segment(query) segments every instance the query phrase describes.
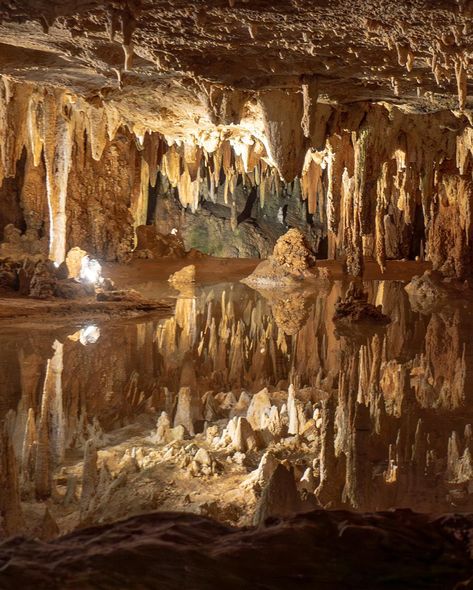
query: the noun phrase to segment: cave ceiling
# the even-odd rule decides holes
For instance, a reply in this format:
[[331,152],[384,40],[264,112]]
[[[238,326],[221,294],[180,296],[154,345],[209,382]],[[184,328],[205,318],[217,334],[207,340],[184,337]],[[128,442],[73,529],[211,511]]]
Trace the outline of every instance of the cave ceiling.
[[[265,97],[277,91],[300,97],[307,88],[321,101],[347,105],[364,101],[393,103],[413,112],[467,109],[468,60],[473,51],[472,23],[473,2],[406,0],[250,0],[173,1],[155,0],[11,0],[0,3],[0,70],[4,77],[60,87],[85,98],[93,104],[112,103],[129,125],[142,130],[150,129],[170,136],[185,138],[219,126],[245,125],[253,131],[264,133]],[[275,109],[290,110],[290,106],[275,102]]]

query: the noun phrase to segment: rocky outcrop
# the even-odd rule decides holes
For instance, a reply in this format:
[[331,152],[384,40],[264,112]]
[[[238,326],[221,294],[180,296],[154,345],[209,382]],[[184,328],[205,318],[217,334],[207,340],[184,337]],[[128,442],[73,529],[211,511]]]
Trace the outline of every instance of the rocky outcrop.
[[435,520],[406,510],[366,515],[340,511],[317,511],[296,517],[273,521],[260,529],[233,529],[201,516],[171,513],[142,515],[117,523],[80,530],[48,543],[20,538],[0,543],[0,561],[4,564],[0,573],[0,583],[5,590],[21,587],[25,590],[36,588],[84,590],[93,586],[126,588],[136,590],[150,586],[159,577],[164,587],[174,590],[184,587],[191,581],[195,589],[222,586],[235,590],[257,584],[278,590],[305,580],[311,587],[382,588],[387,577],[391,587],[397,589],[417,586],[420,578],[425,589],[440,590],[466,584],[473,574],[468,540],[472,525],[470,516],[446,516]]
[[295,229],[291,229],[278,239],[274,247],[272,255],[269,258],[258,265],[251,275],[241,281],[251,286],[264,288],[277,287],[283,285],[290,285],[308,279],[314,279],[318,272],[310,269],[315,266],[315,257],[309,248],[300,230]]
[[368,293],[364,292],[362,285],[352,281],[343,299],[340,297],[336,303],[333,321],[339,323],[346,323],[350,324],[363,323],[375,325],[386,325],[391,321],[382,311],[382,306],[376,306],[368,302]]
[[466,281],[462,281],[446,277],[437,271],[426,271],[423,275],[415,277],[404,287],[408,294],[413,309],[423,312],[438,308],[450,301],[468,297],[471,293],[471,285]]

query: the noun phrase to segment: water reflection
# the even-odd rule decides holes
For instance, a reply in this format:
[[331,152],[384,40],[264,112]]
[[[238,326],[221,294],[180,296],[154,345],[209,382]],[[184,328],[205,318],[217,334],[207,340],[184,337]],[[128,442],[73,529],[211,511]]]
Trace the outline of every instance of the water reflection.
[[[347,287],[338,282],[318,292],[256,292],[238,283],[202,288],[179,296],[173,317],[139,323],[108,323],[59,331],[7,329],[0,334],[0,410],[4,425],[2,464],[3,492],[0,496],[4,534],[24,529],[26,516],[42,530],[70,530],[88,515],[90,521],[118,518],[134,510],[196,508],[188,498],[197,491],[179,471],[172,473],[173,491],[163,494],[164,479],[143,480],[143,471],[162,464],[165,458],[144,447],[160,413],[166,410],[171,427],[180,388],[189,387],[192,394],[205,401],[202,419],[217,439],[232,416],[244,415],[253,394],[268,386],[275,409],[267,419],[283,420],[290,382],[295,386],[301,430],[284,445],[272,438],[275,453],[295,466],[296,475],[303,476],[315,503],[331,508],[348,507],[359,510],[378,510],[401,506],[429,512],[473,509],[472,305],[449,306],[432,314],[413,312],[401,282],[373,281],[365,284],[371,301],[381,305],[393,322],[381,330],[338,334],[331,320],[335,302]],[[231,465],[237,465],[222,483],[227,495],[258,463],[236,457]],[[234,522],[245,522],[244,499],[233,497],[227,504],[236,514],[212,513],[212,503],[202,501],[199,509]],[[117,481],[125,472],[128,497]],[[107,507],[92,498],[102,495],[106,491]],[[215,463],[207,475],[217,478],[214,485],[219,492]],[[188,467],[178,453],[176,468]]]

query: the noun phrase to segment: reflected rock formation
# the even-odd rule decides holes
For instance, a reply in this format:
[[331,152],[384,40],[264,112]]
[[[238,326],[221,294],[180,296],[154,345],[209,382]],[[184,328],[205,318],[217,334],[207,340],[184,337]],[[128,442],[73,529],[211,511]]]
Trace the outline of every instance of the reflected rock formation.
[[336,281],[317,292],[283,292],[270,297],[237,283],[193,288],[178,295],[174,314],[168,318],[105,323],[69,333],[63,328],[54,334],[36,329],[6,329],[0,336],[6,356],[1,365],[3,434],[1,454],[3,483],[0,500],[4,535],[25,532],[43,538],[81,526],[154,510],[180,510],[210,516],[228,524],[250,524],[259,515],[277,515],[310,510],[317,507],[371,511],[405,508],[432,513],[473,510],[473,414],[470,408],[473,368],[471,332],[472,316],[461,304],[430,313],[413,311],[401,281],[364,281],[368,302],[379,306],[392,322],[375,332],[368,326],[339,333],[332,318],[335,301],[349,291],[349,284]]

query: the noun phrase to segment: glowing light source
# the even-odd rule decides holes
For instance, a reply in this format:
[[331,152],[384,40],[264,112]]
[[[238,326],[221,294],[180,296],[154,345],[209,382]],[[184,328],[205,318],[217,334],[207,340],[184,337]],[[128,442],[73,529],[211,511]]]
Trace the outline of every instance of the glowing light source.
[[90,325],[80,330],[79,340],[82,345],[95,344],[100,337],[100,328],[94,325]]
[[81,266],[79,278],[83,282],[96,285],[102,283],[101,271],[102,269],[100,264],[96,259],[92,259],[88,256],[84,256],[81,262]]

